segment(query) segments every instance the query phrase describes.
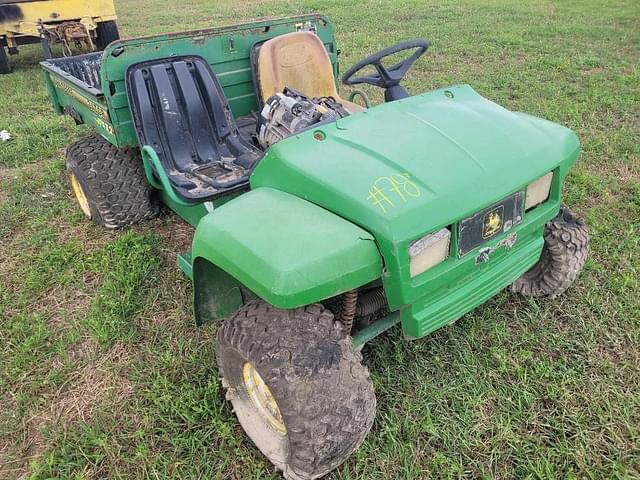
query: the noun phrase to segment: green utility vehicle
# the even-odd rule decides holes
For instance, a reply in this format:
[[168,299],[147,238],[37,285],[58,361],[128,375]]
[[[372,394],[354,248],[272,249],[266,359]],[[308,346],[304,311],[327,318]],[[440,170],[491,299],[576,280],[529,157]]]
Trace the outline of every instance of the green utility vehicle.
[[580,151],[577,136],[565,127],[525,114],[509,111],[480,96],[469,86],[459,85],[410,96],[400,83],[409,68],[429,48],[425,40],[406,41],[364,59],[342,76],[346,85],[370,84],[384,89],[385,103],[373,107],[362,91],[345,100],[337,94],[338,50],[331,23],[323,16],[311,15],[182,33],[116,41],[102,52],[41,63],[55,109],[95,128],[97,133],[68,147],[67,163],[71,184],[84,214],[108,228],[121,227],[156,216],[162,203],[196,228],[191,251],[180,255],[177,263],[194,282],[195,322],[223,321],[217,335],[217,361],[228,396],[243,428],[263,453],[289,479],[317,479],[341,464],[362,442],[374,420],[376,402],[368,371],[361,363],[360,346],[398,322],[406,339],[418,339],[452,322],[505,288],[532,296],[555,296],[567,290],[584,265],[590,240],[584,224],[560,203],[562,183]]

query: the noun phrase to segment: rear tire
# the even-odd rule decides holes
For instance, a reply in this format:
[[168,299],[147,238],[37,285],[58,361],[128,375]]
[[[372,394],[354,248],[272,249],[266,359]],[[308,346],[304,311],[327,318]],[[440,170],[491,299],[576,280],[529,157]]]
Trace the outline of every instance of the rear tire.
[[573,214],[566,206],[562,205],[560,212],[555,218],[546,225],[544,236],[545,242],[540,260],[533,267],[514,282],[511,286],[511,291],[530,296],[547,296],[553,299],[566,291],[576,279],[585,264],[589,251],[590,237],[585,222]]
[[[217,335],[217,360],[227,395],[241,424],[248,435],[265,456],[290,480],[308,480],[320,477],[342,464],[361,443],[372,426],[375,415],[375,395],[368,371],[361,363],[361,354],[352,347],[351,337],[345,337],[330,312],[318,304],[291,310],[278,309],[260,300],[249,302],[223,324]],[[247,382],[247,370],[257,372],[258,384],[267,388],[254,388],[252,382]],[[256,398],[256,392],[266,391],[266,409]]]
[[78,201],[86,215],[97,223],[108,228],[119,228],[138,223],[156,216],[159,211],[159,206],[147,181],[139,151],[131,148],[119,149],[96,134],[84,138],[69,147],[66,154],[66,167],[70,174],[72,185]]
[[116,21],[106,21],[98,24],[96,31],[96,45],[99,50],[104,50],[108,45],[114,41],[118,40],[120,38],[118,29]]
[[4,46],[2,41],[0,38],[0,74],[6,74],[11,73],[11,67],[8,56],[7,51]]

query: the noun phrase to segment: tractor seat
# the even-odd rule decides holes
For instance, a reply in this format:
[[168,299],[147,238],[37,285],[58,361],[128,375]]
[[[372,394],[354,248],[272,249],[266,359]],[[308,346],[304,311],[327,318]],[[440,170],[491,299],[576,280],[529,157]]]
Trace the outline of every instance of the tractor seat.
[[363,111],[363,107],[339,97],[336,85],[332,64],[324,45],[318,36],[311,32],[297,32],[277,36],[263,43],[257,53],[257,65],[254,65],[257,90],[262,104],[272,96],[283,91],[286,86],[302,93],[308,97],[332,97],[351,113]]
[[[203,57],[193,55],[161,58],[131,65],[127,70],[126,87],[133,121],[140,146],[149,146],[153,148],[171,187],[186,202],[201,202],[247,187],[250,173],[262,156],[262,152],[255,148],[249,139],[242,136],[233,117],[221,86],[209,63]],[[159,175],[157,164],[152,170]]]

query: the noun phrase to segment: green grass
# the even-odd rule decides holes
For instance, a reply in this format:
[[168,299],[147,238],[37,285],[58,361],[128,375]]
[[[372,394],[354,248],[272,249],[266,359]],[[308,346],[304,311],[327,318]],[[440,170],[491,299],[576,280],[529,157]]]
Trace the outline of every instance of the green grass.
[[[525,111],[566,125],[579,132],[584,152],[565,185],[565,200],[589,222],[593,238],[591,258],[577,284],[558,300],[528,300],[503,293],[454,324],[420,341],[405,343],[396,327],[364,348],[364,358],[372,373],[379,401],[375,426],[358,453],[329,477],[334,479],[523,478],[639,478],[640,466],[640,4],[636,1],[524,2],[483,0],[464,2],[324,1],[166,2],[117,0],[122,32],[129,36],[238,22],[256,17],[322,11],[335,21],[343,68],[365,55],[404,38],[425,37],[433,42],[429,54],[412,69],[405,85],[413,92],[464,82],[509,109]],[[15,139],[0,146],[0,478],[173,478],[274,479],[279,477],[244,436],[221,392],[214,359],[214,325],[196,329],[191,312],[191,286],[175,266],[175,255],[188,248],[192,232],[169,214],[130,231],[110,232],[87,223],[74,204],[63,173],[63,148],[87,131],[67,118],[53,115],[37,64],[38,48],[23,48],[13,74],[0,77],[0,129],[10,130]]]

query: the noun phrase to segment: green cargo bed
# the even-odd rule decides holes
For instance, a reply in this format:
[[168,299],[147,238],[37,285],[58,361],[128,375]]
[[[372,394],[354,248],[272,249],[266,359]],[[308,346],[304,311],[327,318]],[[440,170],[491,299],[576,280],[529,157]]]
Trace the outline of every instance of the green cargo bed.
[[217,75],[235,117],[245,116],[258,109],[250,59],[252,47],[256,44],[279,35],[300,30],[314,30],[322,40],[326,47],[338,79],[337,54],[333,27],[325,17],[315,14],[282,19],[269,19],[241,25],[236,25],[117,41],[113,43],[102,52],[45,61],[41,63],[51,98],[57,112],[71,115],[76,122],[94,126],[99,134],[118,147],[137,146],[137,139],[131,119],[125,85],[126,69],[133,64],[154,59],[179,55],[199,55],[208,61]]

